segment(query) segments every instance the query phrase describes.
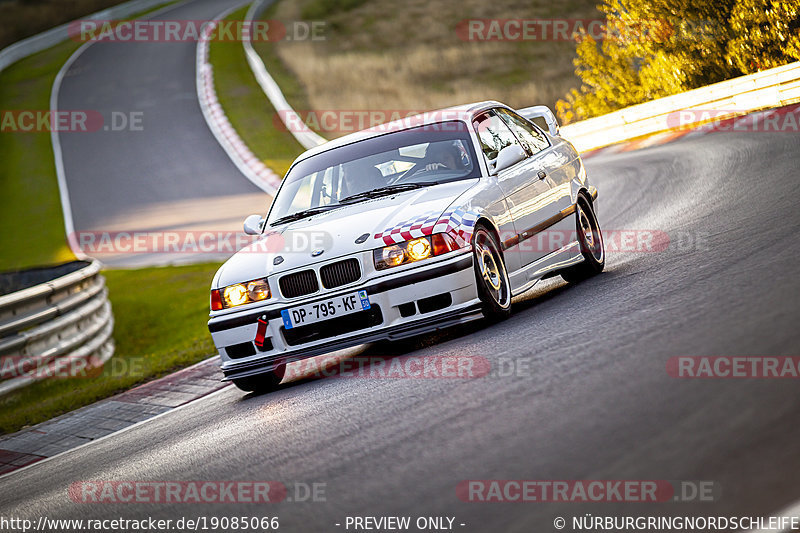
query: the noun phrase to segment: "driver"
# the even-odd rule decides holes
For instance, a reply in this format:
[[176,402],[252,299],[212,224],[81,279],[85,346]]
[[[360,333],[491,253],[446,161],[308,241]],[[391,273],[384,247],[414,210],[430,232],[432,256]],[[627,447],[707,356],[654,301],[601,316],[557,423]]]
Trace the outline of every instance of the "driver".
[[430,145],[426,154],[427,158],[435,162],[427,164],[423,169],[427,171],[444,170],[462,170],[461,159],[461,151],[451,142],[438,142]]
[[358,159],[342,165],[345,190],[344,197],[372,190],[379,187],[386,185],[385,180],[381,171],[363,159]]

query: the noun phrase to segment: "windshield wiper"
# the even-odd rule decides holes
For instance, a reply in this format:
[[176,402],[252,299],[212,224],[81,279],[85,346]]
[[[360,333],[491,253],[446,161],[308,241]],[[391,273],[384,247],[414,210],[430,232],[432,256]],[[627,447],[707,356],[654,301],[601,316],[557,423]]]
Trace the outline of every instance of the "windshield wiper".
[[357,200],[375,198],[392,194],[397,192],[401,192],[416,189],[433,185],[435,185],[439,182],[428,182],[426,183],[409,183],[385,186],[355,194],[344,198],[339,201],[341,203],[346,203]]
[[337,205],[327,205],[325,206],[319,206],[293,213],[280,218],[271,223],[271,226],[274,226],[294,221],[333,209],[341,206]]
[[270,224],[272,226],[283,224],[294,221],[336,208],[342,207],[346,204],[359,200],[375,198],[392,194],[397,192],[401,192],[425,187],[438,184],[439,182],[433,182],[400,184],[381,187],[346,197],[340,200],[338,204],[319,206],[304,210],[279,218]]

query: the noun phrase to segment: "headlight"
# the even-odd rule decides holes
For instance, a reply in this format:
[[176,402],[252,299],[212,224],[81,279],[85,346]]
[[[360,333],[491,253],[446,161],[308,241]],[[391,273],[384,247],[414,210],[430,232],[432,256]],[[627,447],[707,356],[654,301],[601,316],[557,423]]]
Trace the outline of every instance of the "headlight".
[[415,261],[425,259],[431,255],[431,242],[426,238],[419,238],[408,242],[406,248],[410,260]]
[[450,235],[443,233],[438,233],[428,237],[422,237],[382,248],[375,249],[373,253],[375,268],[381,270],[425,259],[432,256],[439,255],[458,249],[458,245]]
[[238,306],[247,303],[248,299],[247,291],[244,285],[240,284],[230,286],[223,288],[223,301],[228,306]]
[[267,283],[265,279],[259,279],[248,282],[246,286],[248,298],[252,301],[259,301],[267,299],[270,297],[270,291]]
[[246,282],[227,286],[221,289],[215,289],[211,291],[211,306],[212,310],[219,310],[226,308],[238,306],[268,299],[271,295],[266,279],[257,279]]
[[381,251],[381,259],[386,267],[395,266],[402,264],[405,260],[405,254],[404,249],[399,246],[393,246],[385,248]]

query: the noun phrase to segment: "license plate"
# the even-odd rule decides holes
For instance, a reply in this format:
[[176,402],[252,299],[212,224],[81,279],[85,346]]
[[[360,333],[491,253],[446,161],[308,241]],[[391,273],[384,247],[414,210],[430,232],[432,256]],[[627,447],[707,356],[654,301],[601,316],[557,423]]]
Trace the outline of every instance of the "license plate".
[[356,292],[288,309],[282,310],[281,314],[285,329],[291,329],[298,326],[306,325],[370,309],[370,303],[366,291],[361,290]]

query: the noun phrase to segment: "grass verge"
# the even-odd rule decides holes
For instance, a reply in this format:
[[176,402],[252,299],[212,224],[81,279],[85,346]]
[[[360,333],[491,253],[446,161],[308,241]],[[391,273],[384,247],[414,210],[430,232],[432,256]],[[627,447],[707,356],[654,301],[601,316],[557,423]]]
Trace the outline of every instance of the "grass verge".
[[[282,21],[289,29],[291,22],[309,18],[324,23],[324,38],[316,40],[283,39],[272,46],[272,52],[289,67],[307,93],[311,110],[423,111],[489,99],[499,100],[516,107],[544,104],[554,108],[555,102],[581,81],[574,75],[575,41],[560,40],[541,32],[526,40],[470,40],[463,30],[470,19],[552,21],[600,19],[595,0],[564,0],[560,2],[545,0],[499,0],[487,3],[483,0],[409,0],[401,3],[391,0],[339,0],[335,2],[316,0],[279,1],[275,9],[262,17]],[[338,136],[348,131],[321,132],[322,136]]]
[[[247,62],[241,42],[213,41],[210,46],[209,59],[214,69],[214,82],[220,104],[234,128],[253,153],[269,167],[281,175],[285,174],[293,160],[303,151],[302,147],[282,125],[276,111],[271,105],[258,84]],[[296,80],[284,69],[273,68],[275,63],[270,62],[266,64],[270,73],[285,93],[288,100],[294,104],[301,90]],[[246,14],[247,6],[232,13],[225,20],[242,21]],[[271,61],[277,61],[277,57],[270,57]]]
[[[45,265],[70,260],[73,256],[67,244],[49,131],[20,132],[4,122],[6,126],[0,128],[0,183],[3,193],[0,197],[0,250],[0,271],[20,269],[32,266]],[[0,73],[0,110],[34,110],[44,112],[49,109],[51,89],[57,72],[81,44],[68,41],[15,63]]]
[[35,424],[102,399],[137,385],[185,367],[216,353],[204,319],[208,312],[208,286],[219,264],[200,264],[187,266],[150,268],[104,272],[111,298],[115,320],[114,335],[116,346],[115,354],[98,375],[91,373],[85,377],[59,378],[38,382],[0,398],[0,434],[14,432],[25,426]]
[[[8,433],[78,408],[202,360],[215,352],[205,321],[208,311],[208,287],[218,264],[195,265],[105,272],[115,319],[114,336],[116,347],[115,355],[99,375],[39,382],[0,398],[0,434]],[[13,270],[65,261],[73,258],[66,241],[53,155],[49,132],[0,132],[0,226],[3,230],[0,234],[0,270]],[[48,110],[52,85],[58,71],[81,43],[67,41],[22,60],[0,73],[0,110]]]
[[[69,261],[75,258],[67,245],[50,135],[49,131],[20,132],[16,122],[5,122],[13,114],[3,114],[0,123],[0,203],[0,229],[0,271],[14,270]],[[66,41],[16,62],[0,73],[0,112],[32,110],[46,113],[50,107],[50,96],[55,77],[65,62],[83,44],[70,40]],[[104,0],[77,2],[82,10],[94,5],[120,3]],[[177,2],[169,2],[141,12],[130,18],[140,17]]]

